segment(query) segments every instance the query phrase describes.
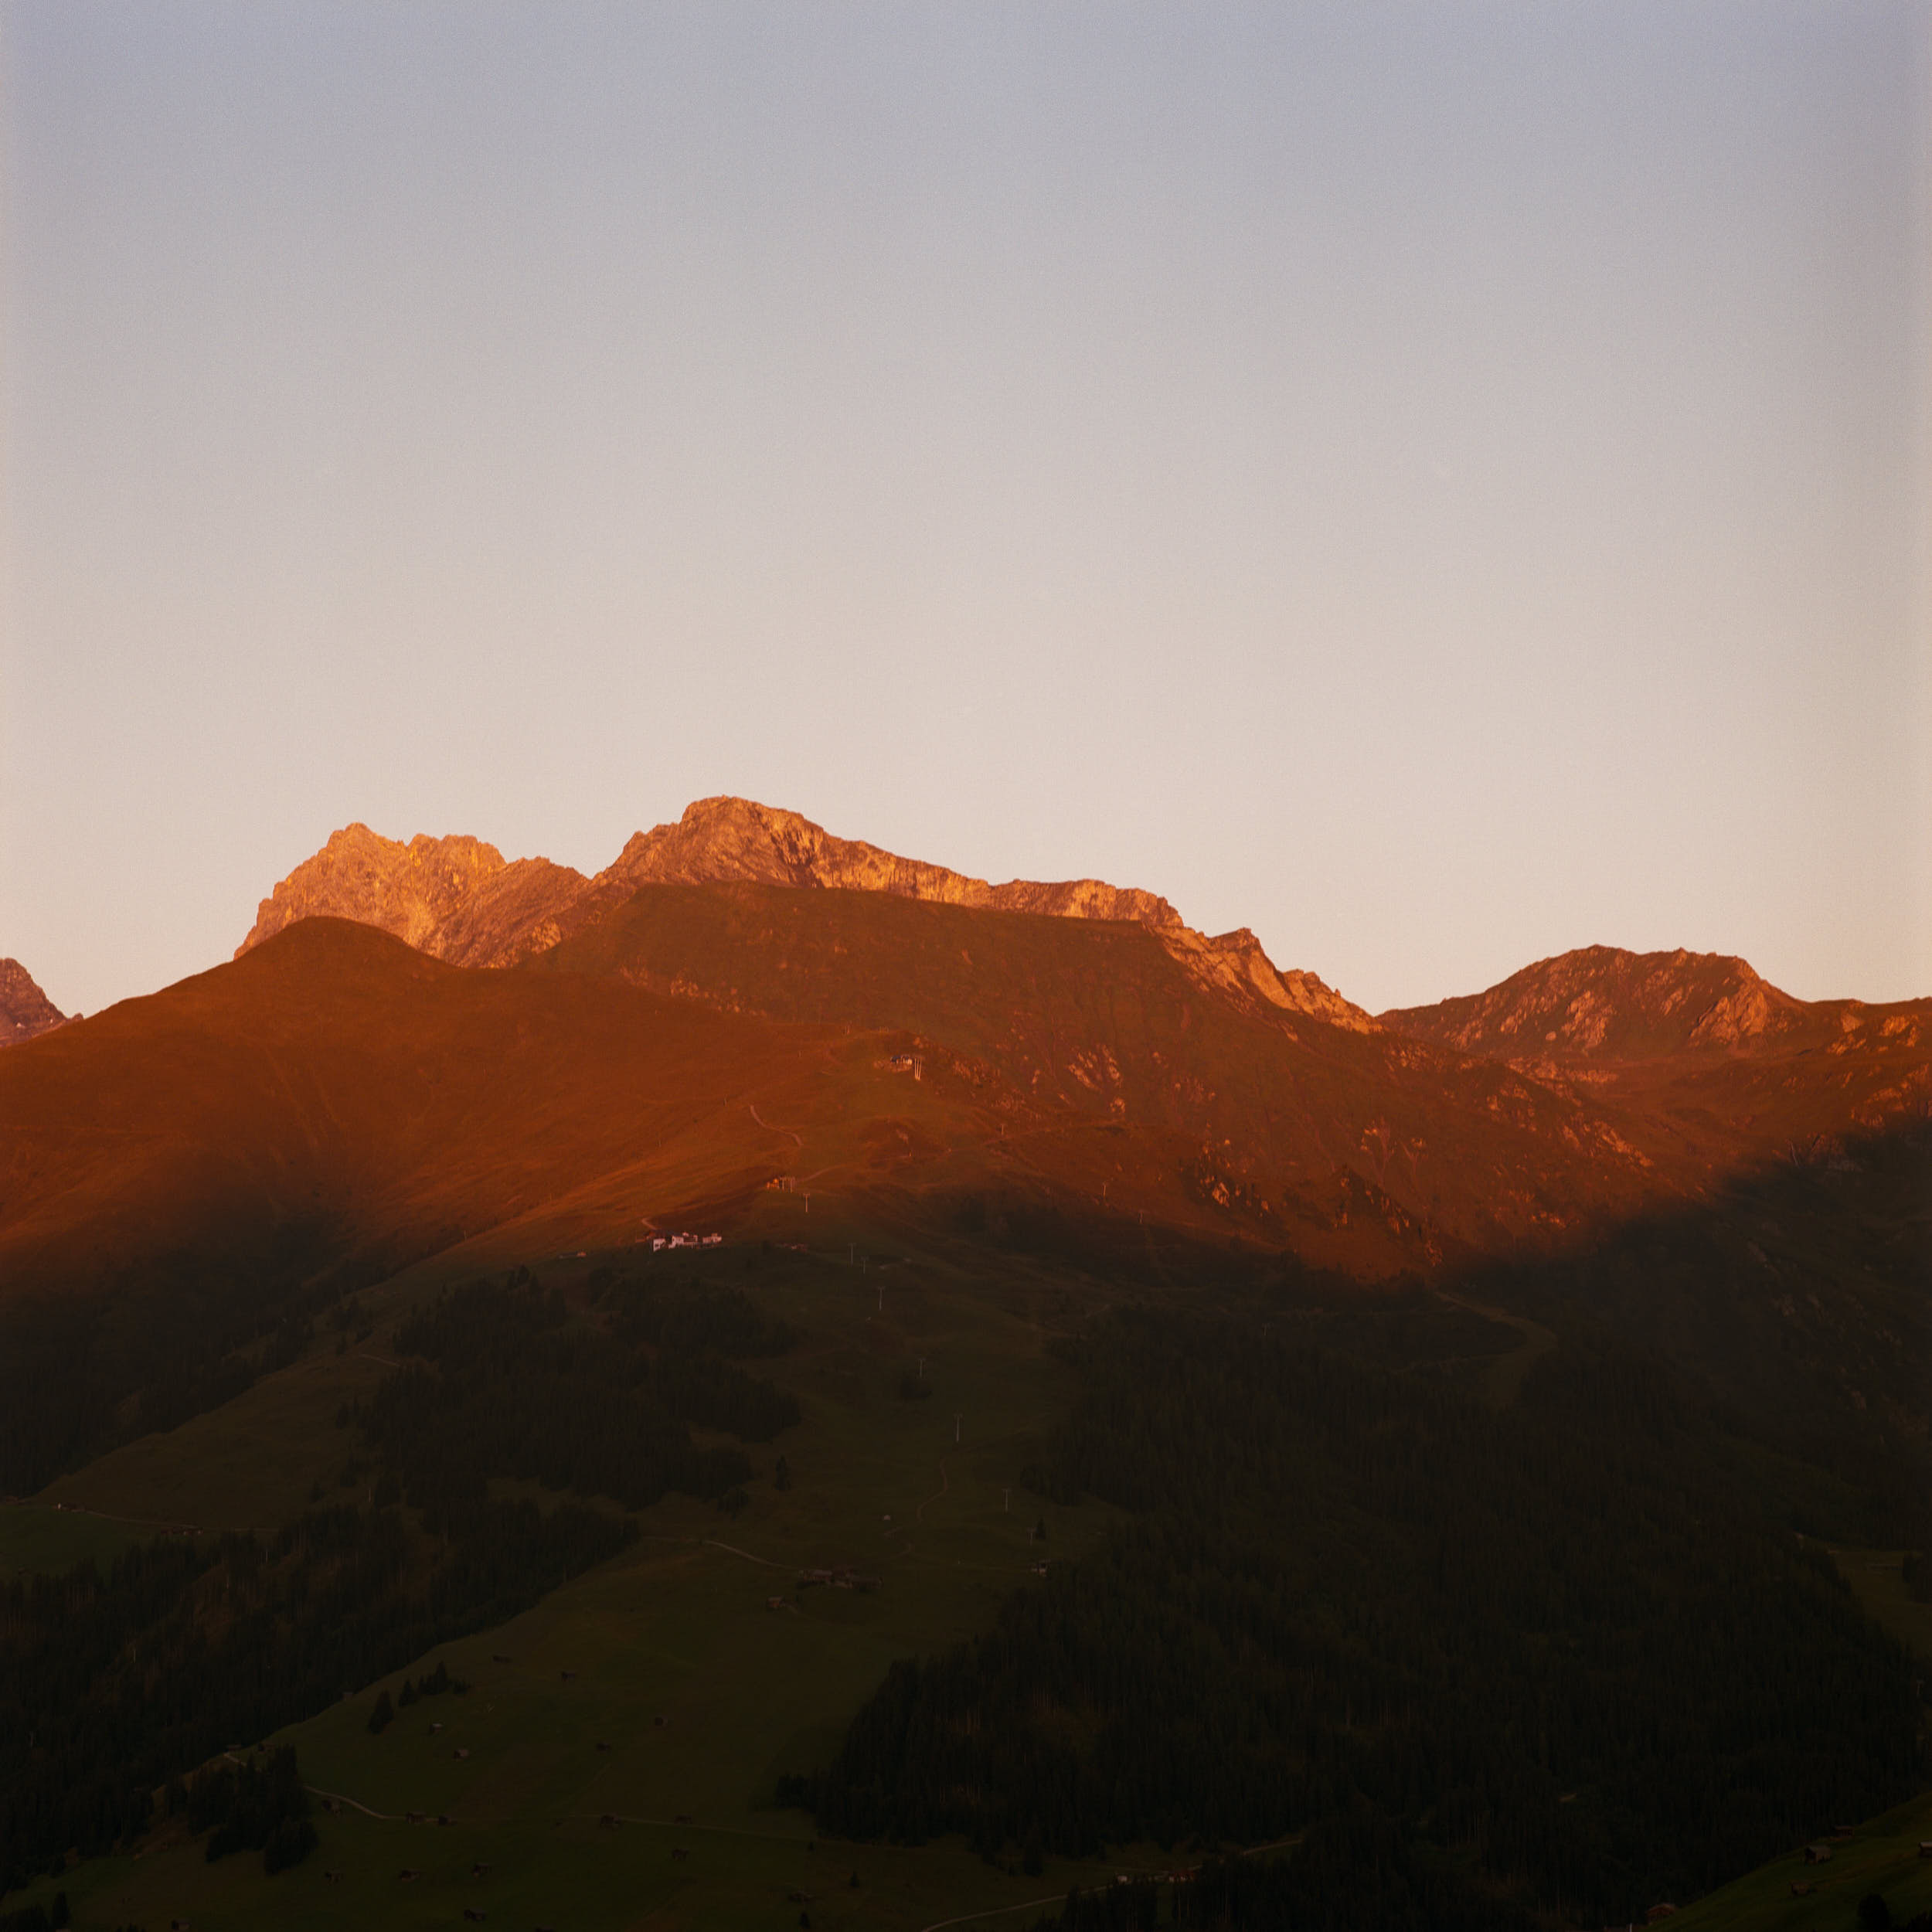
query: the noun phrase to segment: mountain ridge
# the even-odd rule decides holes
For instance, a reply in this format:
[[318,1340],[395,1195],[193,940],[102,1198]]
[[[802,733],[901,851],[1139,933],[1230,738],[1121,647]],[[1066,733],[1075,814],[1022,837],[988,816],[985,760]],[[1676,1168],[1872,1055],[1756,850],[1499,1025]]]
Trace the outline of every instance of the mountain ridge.
[[988,881],[832,833],[799,813],[726,794],[694,801],[677,821],[632,834],[610,866],[592,876],[540,857],[505,861],[498,847],[466,834],[390,841],[358,821],[339,830],[274,887],[235,957],[303,917],[337,916],[377,927],[451,964],[500,969],[538,957],[607,919],[645,885],[746,883],[811,891],[845,890],[988,910],[1134,923],[1152,933],[1196,982],[1251,1015],[1304,1017],[1359,1033],[1383,1030],[1572,1088],[1674,1056],[1754,1056],[1810,1049],[1842,1053],[1868,1045],[1915,1052],[1932,1034],[1932,1002],[1804,1001],[1784,992],[1736,956],[1590,945],[1537,961],[1481,992],[1372,1015],[1308,970],[1277,968],[1249,927],[1213,936],[1191,927],[1165,896],[1095,879]]
[[645,884],[753,883],[811,890],[853,890],[983,910],[1136,923],[1155,934],[1193,978],[1241,1005],[1304,1015],[1358,1032],[1373,1029],[1371,1017],[1309,971],[1277,968],[1248,928],[1213,937],[1189,928],[1168,900],[1148,891],[1095,880],[989,882],[832,834],[796,812],[724,795],[693,801],[678,821],[632,835],[611,866],[590,877],[542,858],[505,862],[498,848],[465,835],[389,841],[359,821],[342,829],[277,885],[233,956],[241,955],[301,918],[332,915],[374,926],[453,964],[487,968],[514,966],[600,920]]

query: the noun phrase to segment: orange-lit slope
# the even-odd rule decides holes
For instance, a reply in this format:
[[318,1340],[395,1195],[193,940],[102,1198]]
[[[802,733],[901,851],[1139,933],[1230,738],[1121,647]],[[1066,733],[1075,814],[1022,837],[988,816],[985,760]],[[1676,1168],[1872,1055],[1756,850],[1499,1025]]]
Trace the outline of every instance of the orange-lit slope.
[[[563,1240],[607,1239],[696,1202],[745,1202],[774,1174],[896,1217],[951,1209],[962,1191],[1027,1196],[1080,1211],[1283,1245],[1368,1276],[1427,1263],[1432,1253],[1538,1239],[1648,1197],[1655,1179],[1590,1106],[1389,1036],[1243,1015],[1201,985],[1141,926],[964,909],[870,893],[739,886],[651,886],[582,941],[509,973],[451,968],[371,929],[328,919],[304,920],[235,962],[0,1056],[0,1134],[8,1180],[0,1213],[0,1273],[10,1288],[107,1281],[125,1264],[179,1250],[231,1252],[250,1231],[325,1226],[352,1249],[391,1260],[444,1247],[521,1218]],[[917,1078],[892,1064],[901,1051],[920,1056]]]
[[651,1205],[709,1199],[752,1185],[770,1170],[770,1138],[750,1124],[747,1106],[760,1097],[779,1115],[804,1107],[825,1075],[830,1031],[742,1019],[610,981],[476,973],[443,965],[371,929],[340,920],[306,920],[241,960],[0,1055],[0,1278],[10,1291],[94,1280],[141,1256],[220,1246],[230,1229],[328,1223],[375,1253],[419,1252],[505,1220],[600,1178],[648,1212]]
[[1042,1164],[1053,1136],[1101,1124],[1187,1150],[1196,1193],[1234,1224],[1376,1271],[1362,1236],[1374,1225],[1413,1261],[1444,1245],[1488,1247],[1543,1239],[1672,1191],[1675,1184],[1592,1100],[1393,1034],[1328,1025],[1304,1014],[1240,1010],[1193,977],[1151,931],[1134,923],[973,910],[871,893],[737,885],[648,886],[602,920],[519,971],[529,977],[621,975],[639,985],[786,1019],[901,1029],[957,1053],[1036,1109]]
[[305,918],[229,965],[0,1053],[0,1292],[111,1282],[126,1267],[183,1251],[236,1257],[275,1240],[388,1264],[513,1226],[529,1243],[617,1240],[703,1202],[749,1227],[794,1197],[760,1196],[763,1182],[784,1173],[826,1202],[948,1229],[962,1193],[1025,1196],[1076,1212],[1293,1248],[1308,1260],[1370,1277],[1458,1255],[1564,1243],[1638,1211],[1694,1199],[1715,1180],[1797,1138],[1839,1132],[1924,1076],[1917,1042],[1887,1032],[1896,1064],[1856,1032],[1753,1054],[1675,1053],[1617,1068],[1508,1065],[1379,1027],[1369,1031],[1221,997],[1142,924],[969,908],[872,892],[736,884],[649,885],[575,938],[508,972],[444,965],[366,926]]

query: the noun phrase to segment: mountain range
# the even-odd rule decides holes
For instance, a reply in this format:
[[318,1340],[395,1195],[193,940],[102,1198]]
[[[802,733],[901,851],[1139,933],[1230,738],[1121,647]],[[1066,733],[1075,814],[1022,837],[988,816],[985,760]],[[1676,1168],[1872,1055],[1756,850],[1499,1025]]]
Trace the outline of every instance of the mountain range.
[[[93,1923],[414,1924],[423,1910],[618,1929],[645,1909],[672,1923],[880,1931],[1064,1897],[1077,1925],[1116,1876],[1243,1844],[1293,1919],[1359,1932],[1552,1932],[1688,1900],[1838,1818],[1877,1813],[1920,1787],[1923,1670],[1866,1617],[1868,1598],[1916,1642],[1932,1443],[1932,1002],[1798,1001],[1732,957],[1583,948],[1437,1005],[1370,1014],[1241,931],[1204,934],[1156,894],[1091,881],[995,884],[833,836],[791,812],[710,798],[590,876],[462,837],[394,842],[352,825],[277,885],[233,959],[151,995],[66,1022],[15,968],[0,1090],[0,1563],[64,1578],[1,1583],[0,1884]],[[321,1857],[241,1876],[213,1809],[263,1739],[300,1747]]]
[[[1336,1101],[1342,1133],[1318,1135],[1328,1157],[1362,1168],[1412,1213],[1427,1216],[1439,1196],[1418,1178],[1433,1156],[1400,1124],[1410,1104],[1379,1089],[1475,1083],[1482,1114],[1461,1128],[1481,1139],[1504,1117],[1586,1156],[1594,1172],[1581,1192],[1616,1201],[1634,1175],[1641,1191],[1694,1191],[1727,1168],[1925,1106],[1932,1003],[1796,1000],[1733,957],[1591,947],[1533,964],[1483,993],[1372,1016],[1308,970],[1279,968],[1246,927],[1213,937],[1189,927],[1164,896],[1094,880],[995,884],[831,834],[801,816],[733,797],[696,801],[677,822],[634,835],[611,866],[591,878],[541,859],[505,862],[496,849],[468,837],[389,841],[357,825],[338,832],[264,900],[237,957],[302,918],[328,914],[379,927],[430,955],[461,965],[590,970],[767,1015],[921,1029],[937,1002],[949,1012],[947,1037],[997,1059],[1031,1096],[1091,1105],[1099,1055],[1169,1125],[1226,1138],[1226,1107],[1185,1104],[1188,1050],[1158,1060],[1117,1035],[1117,1014],[1087,1012],[1022,1048],[1030,1006],[1048,1013],[1068,982],[1028,968],[1024,985],[988,978],[993,961],[937,947],[896,972],[876,919],[811,958],[817,937],[847,917],[828,901],[764,898],[762,919],[716,930],[724,903],[682,900],[676,917],[649,914],[650,888],[739,886],[1052,917],[1145,934],[1179,971],[1164,985],[1205,997],[1217,1023],[1260,1022],[1264,1063],[1289,1048],[1342,1058],[1357,1092]],[[1089,946],[1088,959],[1133,940],[1031,929],[1042,947]],[[1308,1083],[1284,1066],[1273,1116]],[[1242,1123],[1253,1152],[1281,1134]],[[1573,1202],[1544,1204],[1560,1224],[1573,1219]],[[1519,1232],[1538,1218],[1534,1209],[1500,1221]],[[893,932],[927,927],[882,913]],[[1219,1080],[1196,1073],[1194,1088],[1221,1091]],[[987,1015],[1012,1015],[992,1037]]]
[[742,883],[792,888],[865,891],[971,909],[1132,923],[1152,931],[1196,978],[1236,997],[1366,1029],[1369,1018],[1308,972],[1280,972],[1245,928],[1212,939],[1187,927],[1164,897],[1089,879],[1052,883],[1015,880],[998,886],[830,834],[799,815],[729,796],[694,801],[676,822],[633,835],[611,866],[591,878],[542,858],[505,862],[497,848],[465,835],[393,842],[356,823],[342,829],[274,889],[236,957],[301,918],[328,913],[379,927],[432,956],[463,965],[501,968],[533,956],[601,920],[645,885]]
[[743,883],[804,889],[861,891],[966,908],[1131,923],[1148,930],[1196,981],[1247,1012],[1268,1006],[1366,1033],[1377,1027],[1543,1076],[1710,1049],[1747,1053],[1820,1049],[1842,1053],[1886,1043],[1909,1053],[1921,1046],[1932,1001],[1876,1006],[1855,1000],[1807,1002],[1780,992],[1740,958],[1678,951],[1642,954],[1595,945],[1533,964],[1484,992],[1372,1017],[1308,971],[1278,968],[1247,928],[1211,937],[1189,927],[1165,897],[1097,880],[988,882],[829,833],[801,815],[734,797],[696,801],[677,821],[633,835],[611,866],[590,877],[542,858],[505,862],[497,848],[467,835],[390,841],[359,823],[344,828],[274,887],[236,952],[238,957],[301,919],[327,914],[378,927],[434,957],[466,966],[504,967],[535,957],[604,920],[645,885]]
[[[1090,880],[996,885],[829,835],[794,813],[716,798],[631,841],[594,878],[462,837],[394,842],[352,825],[275,886],[230,964],[68,1028],[0,1072],[11,1175],[0,1230],[9,1279],[84,1276],[223,1214],[239,1226],[322,1202],[352,1243],[412,1252],[606,1197],[632,1204],[639,1133],[664,1097],[648,1080],[610,1087],[627,1028],[671,1042],[706,1019],[712,1072],[685,1075],[683,1111],[706,1095],[676,1185],[658,1176],[639,1212],[744,1199],[804,1171],[760,1120],[757,1074],[714,1092],[716,1066],[818,1068],[797,1100],[838,1146],[815,1184],[910,1202],[1020,1196],[1280,1250],[1367,1280],[1573,1243],[1615,1221],[1693,1202],[1764,1162],[1826,1158],[1844,1136],[1923,1114],[1932,1096],[1931,1002],[1799,1002],[1737,959],[1592,947],[1536,964],[1481,995],[1370,1016],[1308,971],[1277,968],[1249,931],[1205,936],[1156,894]],[[919,1066],[921,1080],[872,1080],[862,1107],[845,1085],[853,1066]],[[518,1136],[512,1117],[577,1121],[587,1112],[611,1131]]]

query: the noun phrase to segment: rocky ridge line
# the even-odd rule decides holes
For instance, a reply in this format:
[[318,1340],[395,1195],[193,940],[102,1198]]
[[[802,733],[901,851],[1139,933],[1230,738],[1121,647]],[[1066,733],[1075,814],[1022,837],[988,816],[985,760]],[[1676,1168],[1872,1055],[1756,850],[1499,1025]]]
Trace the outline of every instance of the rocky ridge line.
[[1375,1022],[1311,973],[1277,969],[1247,928],[1213,938],[1188,927],[1164,897],[1091,879],[1054,883],[1016,880],[998,885],[832,835],[800,815],[732,797],[696,801],[677,822],[634,835],[611,866],[592,878],[540,858],[506,862],[495,847],[466,836],[389,841],[358,822],[344,828],[274,887],[236,957],[300,919],[329,914],[379,927],[430,955],[468,967],[504,967],[546,950],[651,883],[746,882],[805,889],[841,889],[877,892],[975,909],[1135,922],[1154,933],[1198,982],[1245,1006],[1260,1005],[1362,1032]]

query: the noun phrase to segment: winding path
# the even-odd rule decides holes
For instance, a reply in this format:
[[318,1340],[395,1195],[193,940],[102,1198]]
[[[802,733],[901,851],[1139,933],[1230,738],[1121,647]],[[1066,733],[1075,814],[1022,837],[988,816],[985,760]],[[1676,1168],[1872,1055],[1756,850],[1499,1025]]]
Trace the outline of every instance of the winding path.
[[380,1821],[397,1821],[400,1815],[381,1813],[346,1795],[328,1791],[311,1785],[306,1785],[303,1787],[312,1794],[336,1804],[345,1805]]
[[[5,1506],[20,1509],[43,1509],[53,1512],[87,1516],[114,1523],[163,1531],[199,1535],[205,1533],[201,1526],[168,1519],[147,1519],[117,1515],[74,1502],[41,1502],[34,1498],[9,1498]],[[250,1526],[242,1526],[240,1533],[250,1533]],[[257,1533],[274,1533],[270,1530]]]
[[755,1104],[747,1102],[748,1110],[755,1122],[766,1131],[784,1134],[792,1141],[801,1151],[804,1145],[802,1136],[794,1131],[777,1126],[764,1120],[759,1113]]
[[713,1539],[699,1539],[703,1546],[720,1549],[764,1566],[788,1570],[792,1566],[772,1560],[760,1557],[738,1548]]
[[1550,1328],[1528,1318],[1438,1287],[1435,1292],[1439,1299],[1496,1324],[1515,1328],[1523,1338],[1519,1346],[1498,1359],[1488,1369],[1483,1379],[1490,1400],[1500,1410],[1511,1406],[1534,1362],[1556,1349],[1558,1338]]
[[923,1521],[923,1509],[930,1502],[940,1499],[949,1492],[949,1480],[946,1469],[946,1458],[942,1454],[938,1460],[939,1470],[941,1478],[941,1488],[922,1501],[916,1508],[914,1521]]
[[[946,1928],[1063,1903],[1066,1894],[1055,1894],[1052,1897],[967,1913],[935,1923],[921,1929],[921,1932],[944,1932]],[[1301,1843],[1300,1834],[1284,1839],[1246,1849],[1236,1855],[1244,1859],[1267,1852]],[[1111,1888],[1104,1886],[1081,1888],[1087,1892],[1104,1893]],[[1149,1872],[1143,1876],[1157,1876]]]

